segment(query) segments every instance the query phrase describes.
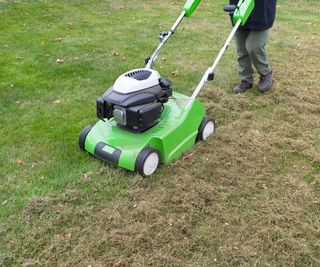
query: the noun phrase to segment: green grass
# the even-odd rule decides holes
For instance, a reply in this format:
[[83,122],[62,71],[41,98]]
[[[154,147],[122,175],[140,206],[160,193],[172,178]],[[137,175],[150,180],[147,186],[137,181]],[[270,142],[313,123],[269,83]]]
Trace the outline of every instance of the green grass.
[[[318,1],[297,0],[294,5],[287,0],[278,3],[277,21],[271,32],[268,51],[275,74],[275,83],[272,91],[262,95],[255,88],[244,95],[232,95],[231,88],[238,82],[234,41],[223,58],[216,73],[216,80],[208,85],[200,97],[207,107],[207,113],[216,119],[219,126],[216,134],[205,144],[198,144],[177,161],[161,167],[153,177],[144,179],[138,175],[106,164],[80,151],[78,147],[78,136],[83,127],[95,121],[95,102],[122,72],[141,66],[155,42],[158,33],[168,29],[180,12],[183,3],[160,1],[154,6],[155,1],[68,1],[2,0],[0,4],[0,148],[0,266],[70,266],[143,265],[206,266],[320,266],[320,138],[319,54],[320,50]],[[172,77],[175,91],[190,94],[206,69],[213,61],[230,29],[228,16],[221,11],[225,1],[203,2],[190,19],[186,19],[162,52],[154,66],[167,78],[174,71],[179,70],[178,77]],[[63,64],[56,64],[57,59],[64,60]]]

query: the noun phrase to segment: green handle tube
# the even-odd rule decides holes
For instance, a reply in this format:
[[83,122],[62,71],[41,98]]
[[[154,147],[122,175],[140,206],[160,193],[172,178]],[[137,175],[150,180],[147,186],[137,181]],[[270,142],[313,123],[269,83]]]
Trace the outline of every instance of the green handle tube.
[[192,15],[192,14],[196,9],[200,3],[201,0],[187,0],[186,4],[184,5],[183,9],[185,12],[185,16],[188,17]]
[[255,4],[255,0],[241,0],[239,1],[233,16],[233,22],[235,25],[240,18],[241,20],[241,24],[242,26],[246,23],[254,8]]

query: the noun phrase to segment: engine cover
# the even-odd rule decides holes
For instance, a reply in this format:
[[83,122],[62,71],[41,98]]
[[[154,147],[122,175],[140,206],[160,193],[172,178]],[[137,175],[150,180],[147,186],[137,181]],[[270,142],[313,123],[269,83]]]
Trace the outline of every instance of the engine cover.
[[159,73],[153,70],[143,69],[138,69],[126,73],[120,76],[112,87],[108,89],[104,95],[97,99],[97,117],[100,119],[109,119],[114,118],[120,127],[136,132],[142,132],[158,123],[161,113],[163,110],[163,103],[166,103],[172,95],[171,81],[165,78],[160,78]]
[[146,89],[146,88],[150,88],[155,86],[159,84],[160,75],[157,71],[149,69],[136,69],[125,73],[120,76],[116,81],[114,85],[114,91],[124,94],[128,94]]

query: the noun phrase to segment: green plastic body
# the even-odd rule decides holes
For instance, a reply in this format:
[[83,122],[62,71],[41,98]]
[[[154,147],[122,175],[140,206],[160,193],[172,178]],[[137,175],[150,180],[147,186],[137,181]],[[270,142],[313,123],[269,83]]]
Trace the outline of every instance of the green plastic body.
[[[88,134],[85,140],[85,149],[90,153],[94,155],[96,146],[100,141],[110,146],[110,154],[116,149],[119,149],[121,152],[118,164],[121,167],[135,172],[135,166],[136,160],[141,150],[147,147],[151,147],[158,150],[160,154],[160,159],[161,163],[167,163],[179,157],[184,152],[193,146],[195,143],[199,127],[205,114],[205,106],[198,100],[195,101],[190,109],[186,111],[185,107],[189,97],[174,92],[173,98],[168,101],[164,106],[159,123],[142,133],[133,133],[118,127],[113,118],[107,121],[101,120],[97,122]],[[105,152],[107,152],[104,147]]]
[[185,12],[187,17],[191,16],[192,14],[196,9],[200,3],[201,0],[187,0],[186,4],[184,5],[183,9]]
[[238,3],[238,4],[233,16],[233,23],[235,24],[237,23],[240,18],[241,20],[241,24],[242,26],[246,23],[254,8],[255,4],[255,0],[240,0]]

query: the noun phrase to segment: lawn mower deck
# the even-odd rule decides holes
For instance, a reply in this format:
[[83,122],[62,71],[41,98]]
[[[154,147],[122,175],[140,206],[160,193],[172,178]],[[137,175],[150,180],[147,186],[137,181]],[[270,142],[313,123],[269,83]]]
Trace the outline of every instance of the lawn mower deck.
[[[178,93],[174,93],[172,98],[164,105],[164,109],[157,124],[141,133],[134,133],[120,127],[114,118],[105,121],[100,120],[93,126],[87,126],[80,135],[80,147],[95,156],[105,161],[119,166],[132,171],[137,171],[144,175],[148,175],[156,169],[159,163],[167,163],[179,157],[185,151],[194,145],[197,139],[205,140],[208,133],[204,131],[204,127],[199,127],[202,121],[206,121],[204,105],[198,100],[195,101],[190,109],[186,111],[186,105],[190,97]],[[147,163],[148,156],[150,157]]]

